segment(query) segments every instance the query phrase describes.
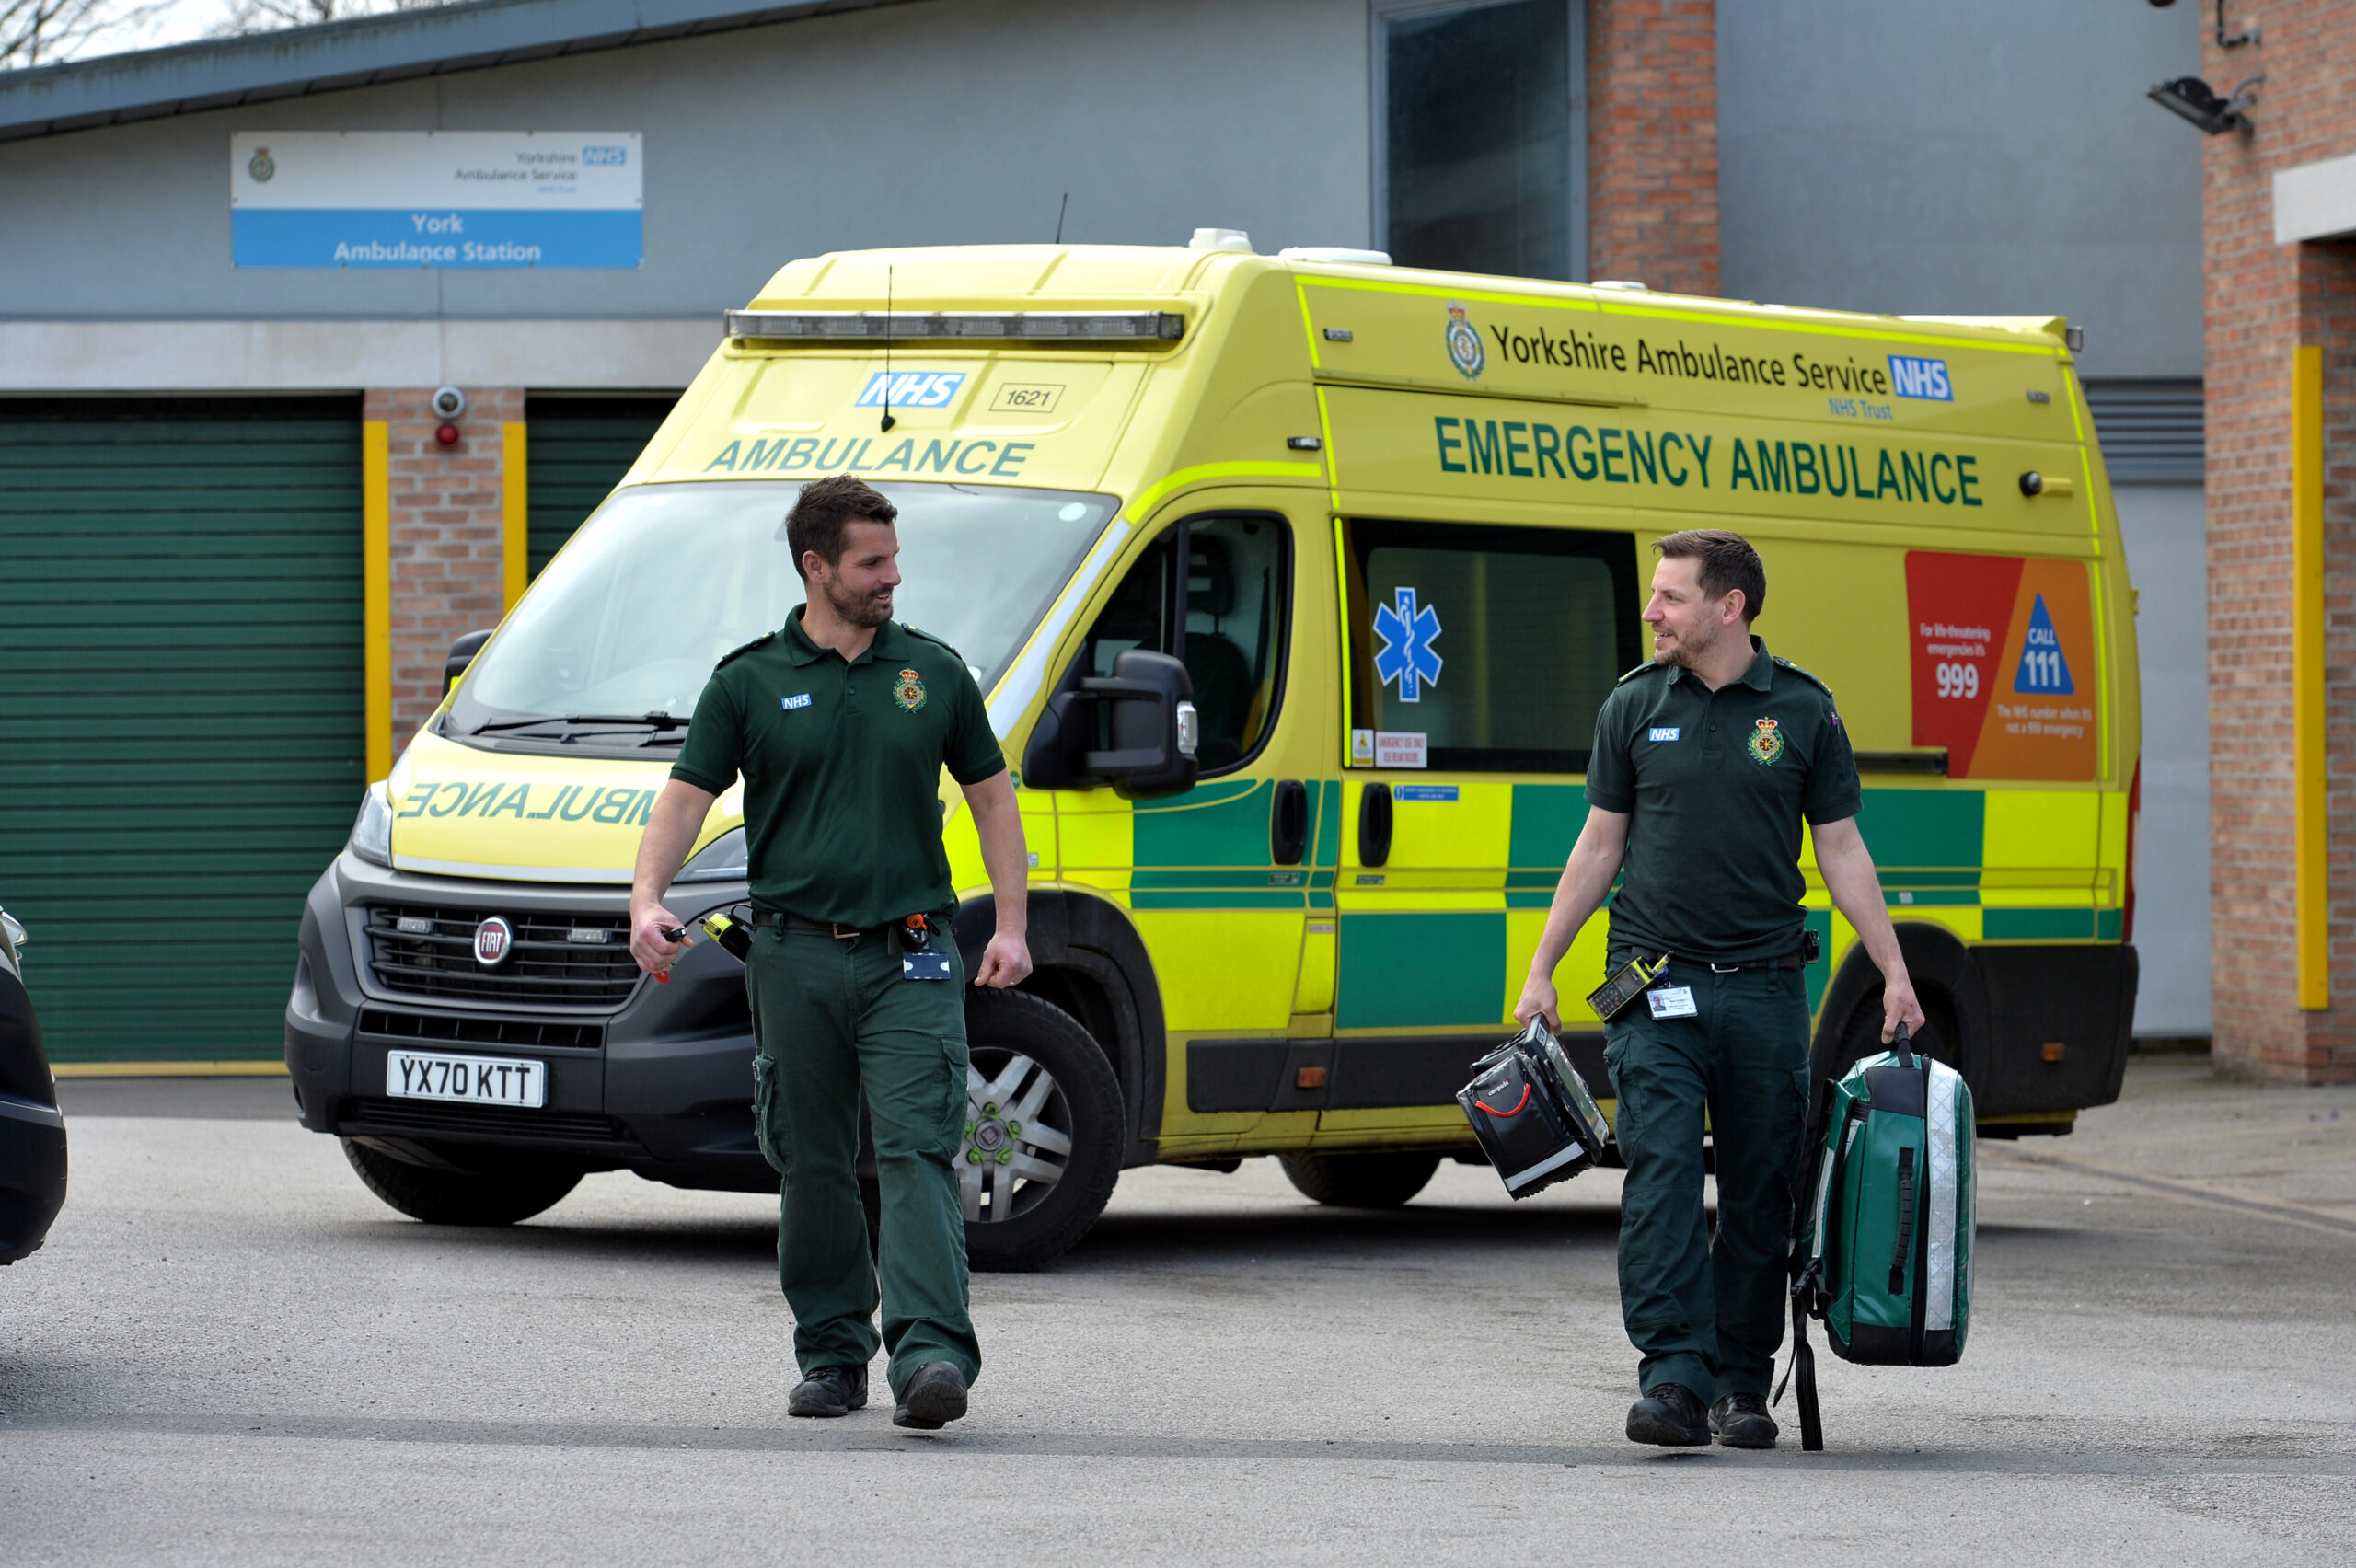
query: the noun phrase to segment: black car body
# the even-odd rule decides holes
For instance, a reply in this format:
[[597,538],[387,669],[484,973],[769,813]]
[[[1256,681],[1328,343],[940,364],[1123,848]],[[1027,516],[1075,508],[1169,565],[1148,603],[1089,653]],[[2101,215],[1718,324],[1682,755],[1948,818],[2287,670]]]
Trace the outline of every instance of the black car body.
[[66,1132],[36,1011],[23,979],[19,949],[22,928],[0,913],[0,1264],[12,1263],[40,1249],[65,1199],[68,1166]]

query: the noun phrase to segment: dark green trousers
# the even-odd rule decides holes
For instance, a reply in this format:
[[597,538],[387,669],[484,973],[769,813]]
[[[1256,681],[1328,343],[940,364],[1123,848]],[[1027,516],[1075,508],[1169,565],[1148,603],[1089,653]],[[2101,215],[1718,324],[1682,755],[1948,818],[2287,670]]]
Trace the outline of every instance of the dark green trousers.
[[[755,1117],[763,1153],[781,1176],[779,1278],[795,1320],[795,1356],[803,1374],[829,1366],[867,1366],[878,1349],[877,1308],[895,1397],[920,1366],[943,1359],[956,1365],[970,1385],[981,1366],[970,1313],[963,1214],[953,1159],[964,1137],[968,1101],[962,962],[946,981],[907,981],[890,942],[875,935],[842,940],[822,931],[758,929],[746,974],[756,1036]],[[881,1200],[880,1249],[872,1256],[856,1176],[859,1100],[863,1086],[869,1105]]]
[[[1639,1389],[1679,1383],[1708,1403],[1733,1393],[1767,1394],[1787,1313],[1787,1249],[1803,1145],[1808,1082],[1808,1007],[1803,973],[1775,968],[1716,974],[1706,964],[1674,960],[1660,985],[1691,986],[1699,1016],[1657,1020],[1642,999],[1607,1030],[1606,1055],[1617,1100],[1614,1133],[1626,1163],[1618,1261],[1623,1322],[1640,1355]],[[1705,1119],[1715,1145],[1718,1208],[1714,1239],[1703,1203]]]

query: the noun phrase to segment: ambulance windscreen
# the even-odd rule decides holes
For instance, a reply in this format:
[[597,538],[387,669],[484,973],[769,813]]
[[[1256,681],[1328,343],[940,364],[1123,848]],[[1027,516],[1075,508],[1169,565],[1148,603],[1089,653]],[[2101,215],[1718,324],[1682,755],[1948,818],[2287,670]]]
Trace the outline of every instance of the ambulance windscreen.
[[[800,485],[765,480],[634,486],[615,493],[551,562],[464,676],[445,732],[564,745],[564,750],[629,750],[676,744],[715,663],[729,651],[779,628],[804,595],[782,528]],[[878,485],[897,508],[901,574],[893,616],[956,647],[987,695],[1118,507],[1107,495],[930,483]]]

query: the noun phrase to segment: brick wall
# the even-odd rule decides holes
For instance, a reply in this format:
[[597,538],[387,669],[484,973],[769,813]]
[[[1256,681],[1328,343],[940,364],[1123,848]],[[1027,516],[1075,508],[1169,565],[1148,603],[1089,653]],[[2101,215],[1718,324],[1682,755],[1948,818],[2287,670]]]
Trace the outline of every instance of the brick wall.
[[503,567],[502,426],[525,416],[522,389],[469,389],[456,445],[443,448],[433,438],[439,421],[428,408],[433,388],[373,389],[365,393],[364,419],[387,421],[388,429],[392,750],[395,755],[441,701],[443,668],[450,643],[465,631],[495,626],[503,612]]
[[[2228,6],[2229,32],[2261,21],[2261,43],[2222,51],[2205,28],[2203,75],[2221,94],[2263,72],[2253,132],[2207,137],[2204,162],[2213,1041],[2217,1056],[2278,1078],[2312,1082],[2356,1079],[2356,247],[2341,242],[2275,245],[2271,180],[2274,170],[2356,151],[2356,8],[2336,0],[2271,0],[2262,10]],[[2326,637],[2332,1008],[2311,1013],[2296,1007],[2294,824],[2292,682],[2291,376],[2293,350],[2305,345],[2323,349],[2326,455]]]
[[1641,280],[1657,289],[1706,295],[1719,293],[1719,228],[1715,0],[1588,0],[1587,17],[1588,64],[1589,278]]

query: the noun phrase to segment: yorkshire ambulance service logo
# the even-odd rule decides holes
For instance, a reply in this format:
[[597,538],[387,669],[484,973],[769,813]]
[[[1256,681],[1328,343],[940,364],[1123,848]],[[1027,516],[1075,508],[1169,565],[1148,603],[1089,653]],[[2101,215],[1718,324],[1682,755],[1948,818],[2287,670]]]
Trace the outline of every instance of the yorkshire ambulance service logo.
[[514,940],[512,927],[503,917],[494,916],[484,920],[477,928],[473,938],[474,952],[477,963],[484,968],[493,968],[504,962],[511,952]]
[[1784,744],[1779,732],[1778,721],[1771,718],[1761,718],[1755,721],[1755,731],[1747,743],[1747,749],[1755,761],[1762,765],[1773,764],[1782,754]]
[[263,147],[257,150],[246,165],[249,175],[256,183],[265,183],[271,179],[275,172],[275,164],[268,149]]
[[895,703],[906,710],[913,712],[922,708],[929,698],[919,672],[913,668],[903,668],[898,674],[898,679],[893,690],[893,698]]
[[1469,321],[1466,307],[1460,303],[1449,302],[1446,308],[1449,318],[1446,330],[1446,346],[1450,362],[1467,380],[1478,379],[1485,366],[1485,352],[1478,333]]

